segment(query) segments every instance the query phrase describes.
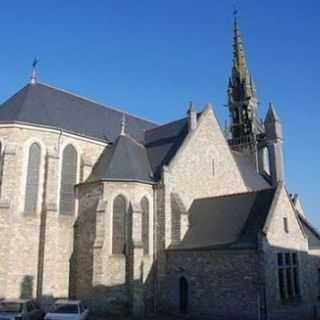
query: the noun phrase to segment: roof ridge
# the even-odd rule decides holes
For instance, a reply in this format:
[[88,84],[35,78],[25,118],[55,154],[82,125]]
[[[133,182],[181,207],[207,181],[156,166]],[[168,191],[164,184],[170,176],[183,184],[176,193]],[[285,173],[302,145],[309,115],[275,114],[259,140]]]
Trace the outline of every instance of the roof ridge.
[[262,192],[265,191],[270,191],[276,189],[273,187],[268,187],[270,188],[265,188],[257,190],[252,190],[248,191],[240,192],[229,194],[219,195],[211,196],[203,198],[198,198],[201,199],[211,199],[222,198],[226,198],[234,196],[249,194]]
[[160,129],[168,125],[181,121],[187,119],[187,117],[183,117],[185,118],[181,118],[173,121],[170,121],[164,124],[159,125],[156,127],[149,129],[145,130],[147,133],[147,131],[151,131],[156,129]]
[[318,229],[314,226],[313,225],[306,217],[301,214],[296,210],[297,214],[299,219],[303,221],[302,222],[306,224],[309,229],[320,239],[320,233]]
[[126,137],[128,138],[133,142],[140,147],[144,149],[146,149],[145,145],[141,143],[140,143],[133,137],[128,133],[127,133],[122,137]]
[[121,108],[109,105],[106,105],[90,98],[85,97],[70,91],[54,86],[44,82],[38,81],[36,85],[38,85],[39,84],[58,91],[68,94],[83,100],[93,103],[98,106],[112,110],[120,113],[124,113],[130,116],[150,123],[158,126],[159,125],[155,122],[139,116],[132,114],[120,109]]

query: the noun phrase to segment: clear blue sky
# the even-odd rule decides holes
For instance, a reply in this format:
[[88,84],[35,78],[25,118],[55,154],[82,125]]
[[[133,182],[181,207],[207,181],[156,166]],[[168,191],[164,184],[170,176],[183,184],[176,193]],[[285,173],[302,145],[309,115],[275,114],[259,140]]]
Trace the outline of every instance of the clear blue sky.
[[[135,0],[91,1],[87,0],[25,1],[1,1],[0,16],[1,26],[0,30],[1,56],[0,98],[2,102],[29,81],[31,65],[34,56],[40,56],[39,75],[40,80],[111,105],[117,106],[127,111],[162,123],[184,116],[190,98],[201,109],[206,102],[212,102],[222,124],[228,116],[225,108],[227,81],[231,69],[232,53],[232,14],[234,1],[194,0]],[[268,101],[273,101],[284,124],[286,176],[289,190],[300,194],[311,220],[320,228],[320,120],[320,87],[319,83],[320,65],[320,0],[272,0],[266,1],[248,0],[238,1],[240,24],[249,66],[256,82],[260,104],[260,116],[264,117]]]

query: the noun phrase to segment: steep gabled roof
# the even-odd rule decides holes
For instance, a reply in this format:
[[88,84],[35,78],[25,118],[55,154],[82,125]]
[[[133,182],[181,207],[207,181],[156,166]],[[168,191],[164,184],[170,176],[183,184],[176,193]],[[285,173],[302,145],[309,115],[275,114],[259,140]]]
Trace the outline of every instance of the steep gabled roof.
[[[113,141],[117,138],[120,132],[120,124],[122,112],[112,108],[104,106],[60,89],[55,88],[41,83],[32,85],[28,84],[0,107],[0,123],[13,123],[11,122],[25,123],[57,128],[72,132],[78,134],[102,140]],[[143,142],[145,130],[153,128],[157,126],[156,124],[131,115],[127,115],[126,120],[126,131],[139,142]]]
[[160,176],[160,170],[163,166],[168,164],[174,156],[184,140],[188,132],[188,118],[184,118],[149,130],[145,131],[145,145],[147,149],[148,155],[152,170],[156,178]]
[[190,219],[190,227],[183,239],[180,243],[170,249],[179,250],[210,249],[255,249],[257,246],[257,239],[258,233],[262,230],[269,212],[275,193],[275,189],[268,189],[260,191],[199,199],[194,201],[189,211]]
[[123,181],[139,181],[149,183],[153,183],[153,177],[146,150],[144,146],[128,135],[120,135],[112,146],[107,146],[94,167],[90,176],[87,182],[102,180]]

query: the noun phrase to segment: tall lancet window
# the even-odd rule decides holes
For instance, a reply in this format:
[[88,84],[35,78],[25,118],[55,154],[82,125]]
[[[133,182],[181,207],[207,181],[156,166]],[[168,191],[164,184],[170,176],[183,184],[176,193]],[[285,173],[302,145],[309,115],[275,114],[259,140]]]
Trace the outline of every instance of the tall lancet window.
[[62,162],[61,180],[60,191],[60,213],[66,215],[70,215],[74,214],[75,206],[75,199],[74,188],[77,181],[77,167],[78,157],[76,149],[71,145],[67,145],[63,151]]
[[263,151],[263,170],[266,174],[270,175],[270,158],[269,151],[267,147],[264,147],[262,153]]
[[38,204],[39,190],[39,184],[41,153],[41,146],[37,143],[33,143],[29,149],[28,163],[27,172],[26,186],[25,197],[25,207],[24,211],[27,213],[33,213],[37,211]]
[[126,200],[121,194],[114,199],[113,206],[113,212],[112,235],[112,253],[115,254],[125,254],[126,234]]
[[142,235],[143,247],[144,255],[148,255],[149,253],[150,248],[149,247],[149,227],[150,229],[149,220],[149,202],[147,198],[145,197],[141,199],[142,217]]

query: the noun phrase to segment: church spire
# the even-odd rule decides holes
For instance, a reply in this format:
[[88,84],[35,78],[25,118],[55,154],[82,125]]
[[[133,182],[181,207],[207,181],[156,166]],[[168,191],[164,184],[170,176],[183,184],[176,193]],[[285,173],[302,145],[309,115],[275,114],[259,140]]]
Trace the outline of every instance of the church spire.
[[249,72],[246,59],[237,16],[237,11],[234,11],[233,49],[233,58],[232,73],[228,83],[228,104],[231,121],[231,140],[232,145],[242,147],[242,145],[250,145],[256,141],[256,136],[261,130],[261,125],[259,122],[257,115],[257,107],[256,88],[252,76]]

